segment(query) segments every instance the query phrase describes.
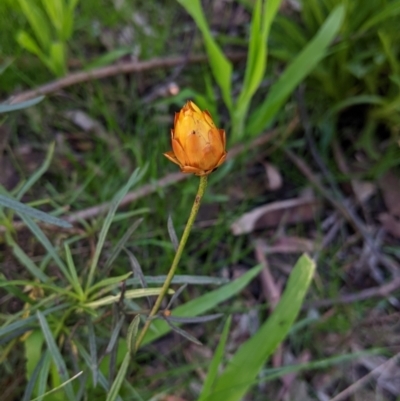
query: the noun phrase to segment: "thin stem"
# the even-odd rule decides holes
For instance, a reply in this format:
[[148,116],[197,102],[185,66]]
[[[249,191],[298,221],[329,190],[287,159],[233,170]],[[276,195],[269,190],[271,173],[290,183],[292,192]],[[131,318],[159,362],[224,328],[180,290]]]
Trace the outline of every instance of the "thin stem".
[[152,317],[156,315],[161,305],[162,301],[168,290],[175,273],[184,249],[192,227],[198,212],[203,195],[207,186],[207,180],[208,176],[202,176],[200,179],[198,190],[187,222],[174,258],[168,274],[158,297],[138,338],[136,343],[135,350],[137,351],[151,323]]

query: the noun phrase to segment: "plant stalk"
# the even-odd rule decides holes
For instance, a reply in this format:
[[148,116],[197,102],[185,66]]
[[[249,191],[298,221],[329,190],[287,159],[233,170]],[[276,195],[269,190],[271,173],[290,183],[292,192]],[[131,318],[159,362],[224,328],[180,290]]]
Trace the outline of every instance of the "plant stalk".
[[161,305],[162,301],[168,290],[175,273],[184,249],[191,230],[199,209],[201,201],[206,189],[208,176],[201,176],[197,193],[187,222],[174,258],[167,276],[160,293],[154,305],[136,342],[135,351],[138,350],[152,321],[152,317],[156,315]]

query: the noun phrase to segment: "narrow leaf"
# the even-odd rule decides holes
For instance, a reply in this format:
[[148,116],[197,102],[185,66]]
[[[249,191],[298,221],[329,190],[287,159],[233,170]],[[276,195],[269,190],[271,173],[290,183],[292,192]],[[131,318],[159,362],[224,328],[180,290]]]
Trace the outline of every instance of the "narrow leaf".
[[216,381],[215,386],[212,392],[205,400],[210,401],[237,401],[241,400],[253,383],[265,363],[276,348],[285,338],[296,318],[300,310],[302,303],[312,279],[315,268],[315,263],[307,255],[303,255],[298,261],[293,269],[288,281],[286,288],[278,304],[273,313],[269,318],[250,339],[241,345],[239,349],[230,361],[225,370]]
[[131,354],[128,352],[125,356],[115,379],[107,395],[106,401],[115,401],[117,398],[121,387],[126,375],[126,373],[128,369],[131,358]]
[[64,360],[57,346],[47,322],[45,316],[38,310],[36,314],[38,319],[49,350],[52,358],[57,368],[58,373],[63,381],[67,383],[64,388],[67,398],[71,401],[75,401],[75,396],[71,385],[69,381],[68,371]]
[[42,101],[44,98],[44,96],[40,96],[30,100],[14,104],[0,104],[0,114],[19,110],[27,108],[35,105]]
[[219,365],[221,364],[224,352],[229,333],[230,325],[231,327],[232,316],[229,316],[225,323],[223,331],[219,342],[210,365],[207,376],[205,380],[201,394],[198,401],[203,401],[211,392],[211,390],[217,378]]
[[102,227],[96,247],[94,255],[89,269],[89,273],[86,286],[86,291],[90,288],[93,280],[94,275],[107,234],[112,222],[114,216],[117,210],[120,203],[132,186],[139,182],[144,175],[148,167],[141,169],[136,169],[131,175],[128,181],[117,193],[112,200],[111,205]]
[[135,350],[135,346],[137,337],[138,329],[140,321],[140,316],[139,314],[135,316],[135,317],[130,324],[128,328],[127,334],[127,338],[128,352],[133,356]]
[[116,258],[117,258],[119,254],[133,233],[143,221],[143,218],[140,218],[133,223],[118,242],[112,251],[111,255],[110,256],[106,262],[104,266],[104,271],[108,272]]
[[18,192],[15,198],[19,201],[23,196],[40,178],[48,169],[51,161],[53,157],[55,146],[55,142],[53,142],[49,147],[49,148],[47,152],[46,157],[43,163],[37,171],[33,174],[31,176]]
[[[204,313],[230,298],[245,288],[250,281],[259,274],[262,269],[262,266],[256,266],[234,281],[216,290],[209,292],[174,309],[174,316],[191,317]],[[171,331],[166,321],[156,320],[152,324],[152,331],[148,331],[142,343],[142,346],[151,342]]]
[[70,228],[73,226],[66,221],[60,219],[26,205],[11,198],[5,197],[7,196],[0,195],[0,205],[11,209],[15,211],[20,215],[24,214],[32,217],[42,221],[46,223],[58,226],[65,228]]
[[277,82],[272,87],[264,103],[250,116],[248,125],[246,131],[253,136],[258,134],[270,123],[289,96],[302,80],[311,72],[321,59],[325,56],[327,48],[338,32],[344,19],[345,9],[342,4],[333,10],[323,25],[319,30],[315,36],[295,59],[286,69]]

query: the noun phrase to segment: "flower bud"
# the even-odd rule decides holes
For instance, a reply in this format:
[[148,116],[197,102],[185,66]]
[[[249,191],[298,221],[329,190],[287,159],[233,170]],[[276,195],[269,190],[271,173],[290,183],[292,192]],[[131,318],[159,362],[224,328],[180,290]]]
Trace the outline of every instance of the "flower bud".
[[188,101],[180,111],[181,112],[175,114],[174,127],[171,131],[172,150],[164,154],[169,160],[179,165],[183,173],[192,173],[199,176],[208,175],[223,163],[226,158],[226,137],[224,129],[217,129],[208,111],[202,111],[192,101]]

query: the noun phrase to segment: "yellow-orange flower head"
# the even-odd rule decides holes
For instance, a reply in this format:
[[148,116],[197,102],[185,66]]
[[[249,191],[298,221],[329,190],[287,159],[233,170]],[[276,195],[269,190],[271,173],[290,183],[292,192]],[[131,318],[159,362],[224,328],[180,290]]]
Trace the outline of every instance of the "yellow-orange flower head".
[[199,176],[208,175],[224,162],[226,158],[226,137],[224,129],[217,129],[208,111],[201,111],[197,105],[189,100],[180,111],[179,113],[175,113],[174,127],[171,131],[172,150],[164,154],[169,160],[179,165],[183,173],[192,173]]

